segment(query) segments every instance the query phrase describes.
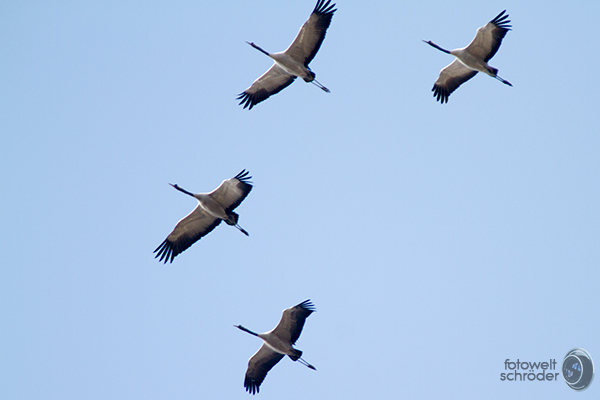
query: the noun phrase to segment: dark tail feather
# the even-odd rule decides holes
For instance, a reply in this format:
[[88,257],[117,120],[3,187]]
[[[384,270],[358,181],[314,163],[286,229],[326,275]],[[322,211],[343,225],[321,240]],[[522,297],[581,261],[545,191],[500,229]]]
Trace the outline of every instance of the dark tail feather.
[[237,224],[239,219],[239,215],[238,214],[234,212],[230,212],[228,215],[228,219],[225,220],[225,222],[229,225],[233,225],[233,226]]
[[493,67],[488,67],[488,71],[489,71],[491,75],[495,77],[497,75],[498,71],[498,69]]
[[299,350],[295,349],[294,348],[295,354],[291,355],[289,355],[290,359],[293,359],[291,360],[296,361],[302,356],[303,352]]

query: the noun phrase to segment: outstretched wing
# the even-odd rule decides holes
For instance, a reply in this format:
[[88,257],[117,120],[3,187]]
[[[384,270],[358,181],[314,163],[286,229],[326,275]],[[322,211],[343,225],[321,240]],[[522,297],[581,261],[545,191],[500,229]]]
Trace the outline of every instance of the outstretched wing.
[[476,36],[473,40],[467,47],[467,51],[479,58],[484,59],[486,63],[496,54],[501,44],[503,39],[512,26],[510,24],[511,20],[507,20],[508,14],[505,15],[506,10],[504,10],[491,21],[484,26],[478,29]]
[[296,76],[288,74],[284,69],[275,64],[268,70],[268,71],[256,80],[254,82],[248,89],[238,95],[237,100],[241,100],[239,104],[250,110],[257,104],[265,100],[269,97],[279,92],[291,84],[296,78]]
[[314,57],[320,48],[332,19],[335,9],[335,4],[330,5],[330,0],[319,0],[309,18],[303,25],[294,41],[285,52],[293,58],[307,67]]
[[313,304],[309,299],[297,305],[289,308],[283,311],[281,320],[272,332],[278,337],[285,341],[289,341],[292,345],[295,344],[300,335],[307,317],[316,310]]
[[442,104],[448,101],[448,96],[462,84],[476,75],[478,72],[467,67],[457,59],[453,61],[450,65],[441,70],[440,75],[433,87],[432,90],[434,92],[433,96],[437,98]]
[[222,205],[226,212],[229,213],[239,206],[253,188],[250,179],[253,177],[249,176],[249,172],[244,169],[233,178],[223,181],[219,187],[209,194],[212,198]]
[[264,342],[260,349],[249,360],[244,382],[244,386],[247,392],[254,395],[259,392],[259,387],[264,380],[267,374],[285,355],[276,352],[267,345]]
[[209,214],[199,205],[189,214],[178,222],[175,228],[155,251],[156,255],[155,258],[159,258],[160,263],[164,260],[165,264],[172,261],[176,256],[184,251],[201,238],[213,230],[222,220],[214,217]]

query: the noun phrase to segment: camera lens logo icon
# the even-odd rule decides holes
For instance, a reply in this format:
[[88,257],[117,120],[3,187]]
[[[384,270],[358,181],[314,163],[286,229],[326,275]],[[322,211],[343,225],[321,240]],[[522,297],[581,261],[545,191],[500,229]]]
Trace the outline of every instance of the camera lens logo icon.
[[581,348],[575,348],[568,352],[563,361],[562,368],[563,377],[567,385],[574,390],[581,391],[586,389],[592,382],[594,375],[594,368],[592,359],[589,353],[585,350]]

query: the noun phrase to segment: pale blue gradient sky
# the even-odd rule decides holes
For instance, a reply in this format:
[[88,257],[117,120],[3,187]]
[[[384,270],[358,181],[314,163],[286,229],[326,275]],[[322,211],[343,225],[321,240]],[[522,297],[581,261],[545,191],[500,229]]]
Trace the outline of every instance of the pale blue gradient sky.
[[[258,395],[263,399],[470,398],[503,399],[592,399],[600,393],[598,381],[582,394],[571,390],[562,382],[500,382],[505,360],[558,361],[573,347],[583,347],[600,361],[598,306],[600,302],[600,138],[596,38],[600,37],[598,2],[497,1],[339,2],[324,44],[311,66],[331,94],[299,81],[248,112],[234,98],[270,67],[272,61],[244,43],[252,40],[268,51],[282,51],[290,44],[317,1],[172,1],[39,2],[5,1],[0,4],[0,166],[2,173],[0,313],[0,399],[249,399],[242,383],[248,358],[260,347],[260,341],[232,327],[236,323],[261,332],[275,327],[283,309],[309,298],[317,305],[296,345],[318,372],[284,359],[270,372]],[[249,237],[223,224],[165,267],[151,253],[195,203],[166,184],[174,182],[193,192],[209,191],[244,168],[252,172],[255,188],[237,211]],[[445,106],[434,101],[430,90],[440,70],[453,59],[421,42],[429,39],[448,49],[466,46],[479,28],[506,8],[514,25],[491,63],[514,88],[480,74],[456,91]]]

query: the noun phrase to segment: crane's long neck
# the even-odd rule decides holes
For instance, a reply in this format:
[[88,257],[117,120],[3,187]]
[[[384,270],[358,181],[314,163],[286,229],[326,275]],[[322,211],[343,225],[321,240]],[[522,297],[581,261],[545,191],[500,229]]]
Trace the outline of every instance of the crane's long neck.
[[260,51],[264,54],[268,56],[270,56],[270,54],[266,51],[261,48],[253,43],[254,42],[246,42],[254,48]]
[[258,337],[258,334],[240,325],[233,325],[236,327],[241,330]]
[[450,54],[452,53],[448,50],[442,48],[436,44],[431,41],[426,41],[424,40],[422,41],[437,49],[445,53]]
[[180,187],[176,184],[169,184],[172,186],[176,189],[180,191],[193,197],[195,197],[194,194]]

